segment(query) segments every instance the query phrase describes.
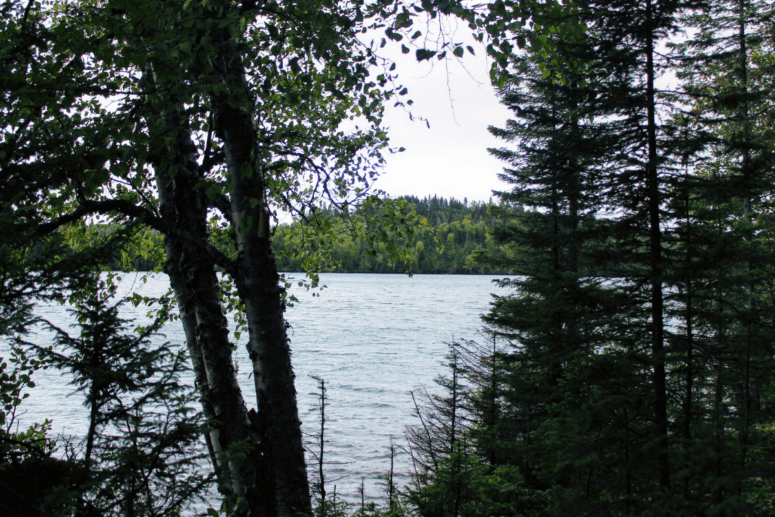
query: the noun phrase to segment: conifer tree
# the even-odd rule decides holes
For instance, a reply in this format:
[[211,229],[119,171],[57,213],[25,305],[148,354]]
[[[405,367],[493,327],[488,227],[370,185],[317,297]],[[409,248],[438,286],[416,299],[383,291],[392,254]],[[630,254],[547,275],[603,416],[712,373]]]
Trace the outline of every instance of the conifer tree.
[[412,395],[419,424],[407,428],[406,434],[414,470],[413,480],[414,486],[410,494],[410,500],[422,515],[441,517],[457,517],[468,514],[468,507],[473,499],[471,480],[473,465],[466,432],[469,425],[468,395],[469,389],[464,377],[462,364],[464,352],[457,343],[451,343],[446,357],[449,376],[436,377],[435,382],[442,390],[442,394],[430,393],[425,390],[415,390]]
[[[595,73],[591,79],[565,74],[563,84],[544,73],[546,54],[529,53],[514,60],[501,94],[516,118],[495,134],[517,147],[494,151],[510,165],[502,176],[514,188],[498,195],[506,202],[526,206],[525,214],[500,213],[509,222],[492,232],[504,252],[498,256],[479,255],[482,260],[512,265],[519,277],[501,282],[513,292],[497,299],[485,320],[506,349],[495,360],[501,381],[474,389],[468,404],[473,452],[482,468],[467,480],[479,503],[466,506],[471,515],[507,514],[510,510],[528,515],[767,515],[773,504],[765,493],[772,460],[770,399],[772,395],[772,264],[770,191],[773,147],[770,127],[771,42],[764,31],[770,22],[769,8],[748,3],[601,1],[587,3],[581,12],[593,35],[588,40],[554,39],[555,57],[569,55],[586,62]],[[671,62],[664,60],[660,49],[681,24],[697,30]],[[680,60],[682,85],[657,90],[657,78]],[[429,437],[416,450],[433,451]],[[477,367],[462,368],[475,380]],[[510,500],[511,510],[497,504]]]
[[[706,151],[687,168],[692,174],[683,193],[676,196],[677,204],[685,205],[683,221],[678,230],[681,251],[688,257],[681,285],[687,367],[683,403],[683,437],[689,456],[683,459],[687,474],[683,489],[688,494],[698,485],[713,493],[713,503],[717,509],[752,504],[761,476],[761,432],[774,418],[763,402],[772,388],[770,377],[772,355],[770,329],[773,308],[768,293],[773,274],[769,226],[766,222],[770,210],[767,198],[772,183],[773,143],[771,100],[772,62],[766,55],[773,45],[767,34],[771,27],[772,8],[761,2],[743,0],[732,2],[710,2],[704,9],[688,12],[683,21],[692,31],[692,37],[675,48],[681,63],[679,75],[685,82],[691,110],[684,118],[686,126],[703,135]],[[731,399],[740,410],[733,410],[723,401]],[[734,429],[738,439],[729,440],[728,431]],[[752,512],[762,501],[748,507]],[[712,400],[703,398],[713,392]]]
[[670,229],[679,214],[669,203],[677,185],[677,156],[697,153],[697,141],[684,137],[680,142],[671,119],[658,112],[663,97],[654,86],[663,68],[656,49],[676,27],[676,15],[690,6],[685,2],[600,2],[589,3],[583,12],[595,37],[582,43],[558,41],[560,51],[583,53],[597,74],[590,82],[555,84],[537,74],[539,55],[525,58],[510,81],[512,89],[521,88],[521,97],[505,91],[504,99],[520,119],[498,135],[522,142],[518,151],[503,150],[498,153],[515,167],[506,174],[517,187],[506,195],[537,208],[509,235],[503,231],[502,239],[535,261],[523,264],[525,278],[512,282],[515,294],[499,299],[486,319],[502,337],[511,340],[508,403],[521,413],[522,426],[516,456],[522,463],[526,486],[548,496],[545,509],[552,514],[569,514],[579,510],[627,515],[650,511],[683,511],[688,508],[674,498],[675,466],[670,464],[675,453],[668,391],[673,388],[671,369],[678,367],[667,345],[673,327],[667,324],[674,301],[669,281],[674,262]]
[[[559,51],[591,60],[601,76],[587,83],[580,77],[558,85],[538,72],[539,56],[529,56],[518,62],[502,97],[518,118],[504,130],[494,130],[496,135],[520,143],[517,150],[503,149],[495,153],[511,165],[504,175],[516,188],[500,197],[532,207],[530,212],[518,219],[512,230],[496,234],[504,244],[514,245],[523,277],[510,282],[516,293],[499,299],[486,319],[500,337],[511,341],[513,348],[507,363],[508,387],[504,396],[518,425],[510,461],[520,464],[525,486],[535,494],[550,494],[542,507],[557,514],[585,508],[628,508],[631,495],[631,465],[642,464],[632,451],[640,447],[627,430],[646,431],[648,418],[645,409],[647,370],[635,360],[631,333],[635,325],[644,325],[646,318],[639,311],[642,298],[633,297],[626,283],[611,284],[604,276],[623,276],[632,259],[613,262],[607,248],[628,226],[628,221],[609,217],[604,204],[621,203],[622,194],[636,195],[620,179],[621,170],[610,159],[626,155],[628,129],[619,113],[621,94],[629,90],[635,56],[616,45],[614,37],[602,37],[594,43],[559,42]],[[601,6],[595,5],[585,14],[600,24],[600,28],[614,26]],[[627,420],[626,431],[616,424],[622,418]]]
[[212,476],[201,462],[207,455],[200,441],[205,423],[194,407],[196,396],[194,389],[181,384],[180,377],[189,371],[183,348],[174,349],[169,343],[156,344],[152,340],[160,328],[160,319],[135,332],[117,315],[121,302],[109,306],[112,297],[105,281],[99,281],[102,287],[83,294],[72,313],[77,319],[78,334],[74,336],[65,330],[49,324],[56,335],[54,345],[46,347],[30,344],[46,364],[72,374],[76,392],[82,392],[88,412],[88,429],[80,444],[69,443],[65,451],[72,466],[69,482],[52,495],[44,512],[64,511],[68,506],[74,515],[156,516],[182,512],[212,484]]

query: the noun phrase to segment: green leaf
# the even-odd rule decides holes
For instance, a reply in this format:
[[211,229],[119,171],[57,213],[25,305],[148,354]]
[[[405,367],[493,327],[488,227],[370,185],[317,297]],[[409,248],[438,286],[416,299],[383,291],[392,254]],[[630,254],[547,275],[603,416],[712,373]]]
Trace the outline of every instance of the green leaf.
[[459,58],[462,58],[464,53],[464,50],[462,46],[461,46],[454,48],[453,53],[454,55]]
[[209,184],[205,192],[206,196],[211,200],[215,199],[215,198],[219,192],[217,188],[212,184]]
[[394,31],[392,28],[388,27],[385,31],[385,34],[392,40],[397,41],[401,41],[403,37],[402,35]]
[[410,51],[410,49],[404,45],[402,43],[401,48],[401,50],[403,54],[408,54]]
[[434,51],[429,50],[425,49],[418,49],[416,52],[416,57],[417,61],[429,60],[431,58],[435,55],[436,55],[436,52]]
[[396,20],[394,26],[396,30],[401,30],[399,29],[407,28],[412,26],[413,22],[408,11],[404,10],[404,11],[397,15]]

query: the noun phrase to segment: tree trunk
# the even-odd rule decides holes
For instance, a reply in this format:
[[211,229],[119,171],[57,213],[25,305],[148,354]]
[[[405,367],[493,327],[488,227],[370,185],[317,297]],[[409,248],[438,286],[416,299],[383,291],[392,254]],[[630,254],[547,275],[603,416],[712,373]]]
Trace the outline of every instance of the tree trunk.
[[[748,72],[747,63],[748,59],[746,25],[746,18],[748,10],[747,0],[738,0],[738,40],[739,44],[738,69],[740,94],[742,98],[738,109],[742,130],[743,147],[741,168],[744,184],[743,204],[745,220],[749,223],[753,223],[752,203],[752,175],[749,145],[751,145],[751,133],[748,98]],[[744,395],[742,428],[740,433],[741,453],[740,461],[743,472],[746,466],[752,403],[750,374],[751,368],[751,323],[755,309],[754,286],[751,280],[752,268],[750,256],[746,256],[745,267],[748,279],[746,283],[746,316],[745,320],[746,336],[746,347],[744,365]],[[742,494],[742,483],[738,491]]]
[[651,292],[652,347],[655,420],[658,443],[658,474],[660,489],[669,490],[670,482],[668,448],[666,373],[665,368],[663,305],[662,252],[661,248],[660,209],[661,202],[657,160],[656,119],[655,115],[656,105],[654,82],[655,77],[653,19],[654,15],[651,0],[647,0],[646,17],[649,32],[646,37],[646,83],[648,158],[646,174],[648,195]]
[[295,517],[300,513],[310,515],[311,507],[300,424],[284,315],[283,293],[270,243],[269,228],[270,213],[267,205],[265,181],[259,155],[257,131],[253,121],[255,106],[245,79],[245,70],[234,43],[226,33],[222,33],[216,70],[226,87],[225,93],[212,97],[216,132],[223,142],[228,176],[232,186],[230,194],[232,223],[235,229],[240,278],[236,279],[240,297],[244,303],[249,333],[248,352],[253,365],[258,411],[268,471],[268,489],[277,517]]
[[[269,500],[263,492],[266,485],[261,475],[263,454],[258,427],[249,415],[237,381],[227,323],[221,303],[220,288],[213,264],[207,260],[203,260],[197,250],[168,236],[164,236],[168,262],[165,267],[178,303],[189,352],[206,417],[211,421],[212,429],[206,437],[218,479],[219,489],[232,505],[241,499],[237,515],[272,515],[265,506]],[[193,154],[195,148],[184,123],[178,113],[164,113],[164,131],[166,137],[174,136],[174,144],[165,148],[156,164],[156,179],[162,217],[176,226],[207,240],[207,205],[200,191],[193,190],[194,184],[199,180]],[[168,172],[170,166],[176,166],[178,171],[174,178]]]

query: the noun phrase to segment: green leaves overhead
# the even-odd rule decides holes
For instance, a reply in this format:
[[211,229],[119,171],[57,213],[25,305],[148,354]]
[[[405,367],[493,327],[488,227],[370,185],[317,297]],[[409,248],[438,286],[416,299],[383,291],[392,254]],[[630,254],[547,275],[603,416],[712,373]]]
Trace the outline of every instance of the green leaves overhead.
[[[483,5],[471,5],[455,0],[444,0],[440,1],[422,0],[419,5],[414,5],[411,11],[404,8],[397,14],[394,6],[388,4],[381,8],[380,15],[385,18],[395,17],[393,23],[384,30],[388,39],[400,41],[405,34],[409,38],[409,29],[415,25],[414,20],[420,17],[425,18],[422,23],[428,23],[439,16],[458,18],[467,24],[475,39],[486,46],[488,55],[493,59],[493,66],[504,70],[508,65],[508,60],[515,48],[526,49],[549,56],[554,55],[555,51],[550,35],[559,35],[567,41],[582,42],[586,37],[587,27],[579,15],[579,9],[570,3],[564,3],[554,0],[543,2],[532,0],[500,0]],[[551,60],[545,66],[551,70],[550,75],[585,74],[586,63],[574,56],[565,56],[564,60]],[[441,53],[450,45],[442,28],[441,43],[436,47],[419,49],[415,54],[420,62]],[[461,59],[462,54],[454,44],[452,54]],[[415,40],[423,33],[417,31],[412,34],[410,39]],[[469,50],[473,55],[473,48],[469,46]]]
[[397,15],[394,24],[394,29],[399,30],[406,28],[412,27],[414,21],[411,19],[411,15],[405,8],[402,12]]

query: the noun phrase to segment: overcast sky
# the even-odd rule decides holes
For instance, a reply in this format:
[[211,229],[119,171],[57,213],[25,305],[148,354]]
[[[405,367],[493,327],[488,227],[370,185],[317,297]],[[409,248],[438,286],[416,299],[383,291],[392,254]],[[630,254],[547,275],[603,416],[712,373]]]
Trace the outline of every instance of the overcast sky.
[[[491,136],[487,129],[491,125],[502,128],[509,116],[509,110],[499,103],[489,82],[489,65],[484,57],[484,49],[476,47],[476,57],[466,53],[464,61],[465,68],[455,61],[441,62],[434,59],[434,64],[416,62],[413,53],[397,57],[399,82],[410,89],[407,97],[414,101],[412,112],[415,118],[413,123],[404,109],[390,108],[384,122],[388,128],[392,147],[406,147],[404,152],[387,156],[387,167],[375,186],[393,197],[412,194],[420,197],[435,195],[486,202],[492,195],[492,190],[503,189],[505,184],[496,179],[504,164],[491,157],[486,149],[493,147],[500,147],[504,144]],[[425,117],[430,125],[429,129],[417,116]]]
[[[509,145],[494,138],[487,130],[488,126],[504,127],[512,113],[499,102],[489,81],[489,64],[482,45],[472,41],[465,28],[458,28],[451,31],[455,39],[461,38],[475,47],[476,57],[466,52],[462,65],[455,60],[416,63],[413,51],[405,55],[401,54],[397,45],[388,45],[386,55],[396,61],[399,74],[399,82],[410,89],[407,97],[414,101],[413,114],[428,118],[430,130],[422,120],[410,121],[407,113],[402,109],[389,108],[385,121],[393,148],[406,147],[406,152],[387,156],[387,167],[375,186],[386,192],[392,197],[411,194],[420,197],[437,194],[442,197],[486,201],[492,196],[492,190],[505,190],[510,187],[496,178],[505,164],[491,157],[487,149]],[[658,78],[658,87],[675,89],[677,81],[672,71]]]

